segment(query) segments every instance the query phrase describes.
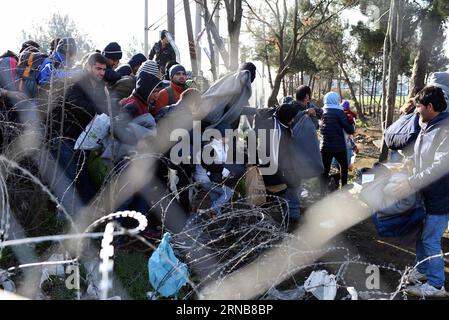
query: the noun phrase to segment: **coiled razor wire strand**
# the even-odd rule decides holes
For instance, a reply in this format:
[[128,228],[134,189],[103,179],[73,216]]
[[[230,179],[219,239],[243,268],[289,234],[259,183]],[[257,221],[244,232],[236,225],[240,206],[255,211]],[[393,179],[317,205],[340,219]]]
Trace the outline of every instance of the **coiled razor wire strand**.
[[[405,294],[405,286],[407,285],[409,277],[412,272],[417,269],[418,266],[424,263],[433,259],[440,258],[442,258],[446,256],[449,256],[449,252],[445,253],[443,253],[431,256],[424,259],[418,262],[412,267],[406,268],[402,275],[401,279],[396,291],[390,296],[390,300],[393,300],[400,292],[404,292],[402,293]],[[423,295],[421,298],[425,298]]]
[[35,184],[39,186],[44,193],[48,195],[53,202],[57,205],[57,208],[61,210],[77,232],[79,232],[72,218],[67,212],[64,207],[60,202],[44,184],[35,176],[28,170],[24,168],[14,161],[11,160],[6,158],[2,155],[0,155],[0,161],[6,163],[11,167],[16,169],[22,172],[24,175],[29,177]]
[[[5,179],[3,173],[3,168],[4,167],[0,166],[0,213],[1,217],[0,222],[0,243],[8,239],[8,234],[10,227],[10,215],[9,198],[8,191]],[[2,256],[3,247],[0,247],[0,259]]]

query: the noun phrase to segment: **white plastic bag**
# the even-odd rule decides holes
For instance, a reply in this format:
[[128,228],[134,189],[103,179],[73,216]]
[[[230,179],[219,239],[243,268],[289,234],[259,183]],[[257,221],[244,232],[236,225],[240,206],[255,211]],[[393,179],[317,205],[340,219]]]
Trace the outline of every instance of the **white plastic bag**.
[[82,150],[95,150],[101,148],[100,141],[105,138],[108,133],[110,125],[110,120],[109,116],[104,113],[100,115],[96,115],[93,119],[87,126],[78,138],[75,144],[75,150],[81,149]]
[[317,299],[322,300],[334,300],[336,296],[337,290],[336,283],[336,279],[335,275],[329,275],[327,271],[323,270],[319,271],[313,271],[305,283],[304,286],[305,291],[313,294]]

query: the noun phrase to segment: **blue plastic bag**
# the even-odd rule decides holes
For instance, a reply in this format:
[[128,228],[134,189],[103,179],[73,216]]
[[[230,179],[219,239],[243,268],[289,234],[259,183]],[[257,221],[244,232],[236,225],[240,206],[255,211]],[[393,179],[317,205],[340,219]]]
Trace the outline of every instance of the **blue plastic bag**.
[[170,233],[165,233],[159,247],[154,252],[148,261],[149,279],[152,286],[161,296],[166,297],[176,296],[181,287],[182,287],[187,283],[189,276],[187,266],[176,257],[170,243],[171,236]]

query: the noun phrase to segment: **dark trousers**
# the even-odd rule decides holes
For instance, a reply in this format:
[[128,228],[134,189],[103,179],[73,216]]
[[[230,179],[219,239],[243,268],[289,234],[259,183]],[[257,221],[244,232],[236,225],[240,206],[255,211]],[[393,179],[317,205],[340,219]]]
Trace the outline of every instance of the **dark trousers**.
[[348,177],[348,165],[347,154],[346,150],[341,152],[321,152],[324,168],[324,172],[321,181],[321,192],[323,196],[328,190],[329,178],[329,174],[331,166],[332,160],[334,157],[340,165],[340,173],[342,185],[343,186],[347,185]]

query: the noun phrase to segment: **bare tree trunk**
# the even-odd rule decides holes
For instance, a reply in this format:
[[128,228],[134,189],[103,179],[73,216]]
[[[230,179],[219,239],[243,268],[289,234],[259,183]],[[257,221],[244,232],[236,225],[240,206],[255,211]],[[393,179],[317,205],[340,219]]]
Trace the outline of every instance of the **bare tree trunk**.
[[422,35],[419,43],[417,55],[415,59],[414,64],[412,76],[410,86],[410,92],[413,93],[417,89],[425,87],[425,79],[430,56],[433,47],[437,38],[436,35],[441,25],[443,20],[440,19],[435,15],[428,13],[421,26],[421,33]]
[[391,34],[391,29],[393,28],[394,10],[394,0],[390,0],[390,8],[389,17],[386,35],[384,40],[383,53],[383,58],[382,81],[382,89],[381,112],[381,119],[382,133],[385,129],[386,115],[386,108],[387,86],[387,80],[388,64],[389,60],[388,59],[390,48],[390,41],[389,41]]
[[343,95],[341,85],[342,74],[341,70],[339,70],[339,74],[337,82],[337,85],[340,97],[342,98],[340,99],[343,99]]
[[213,76],[213,81],[215,82],[217,79],[218,78],[217,73],[215,57],[215,53],[213,44],[209,27],[209,26],[206,21],[205,23],[207,38],[209,46],[209,51],[210,57],[209,57],[211,65],[211,72]]
[[[399,68],[400,50],[402,39],[402,32],[403,18],[402,16],[403,0],[393,0],[393,7],[391,8],[393,15],[392,26],[390,34],[390,47],[389,64],[388,95],[387,100],[386,121],[384,130],[390,126],[393,122],[397,93],[398,72]],[[388,148],[384,142],[379,160],[381,162],[386,161],[388,157]]]
[[349,88],[351,95],[351,96],[354,101],[355,106],[358,114],[359,114],[359,118],[362,122],[366,123],[366,119],[362,111],[358,100],[353,86],[351,81],[350,80],[349,76],[346,71],[342,63],[339,63],[340,67],[346,82]]
[[242,0],[224,0],[227,14],[228,31],[230,40],[230,57],[229,66],[231,71],[235,71],[238,69],[239,61],[239,43],[241,24],[243,12],[242,4]]

